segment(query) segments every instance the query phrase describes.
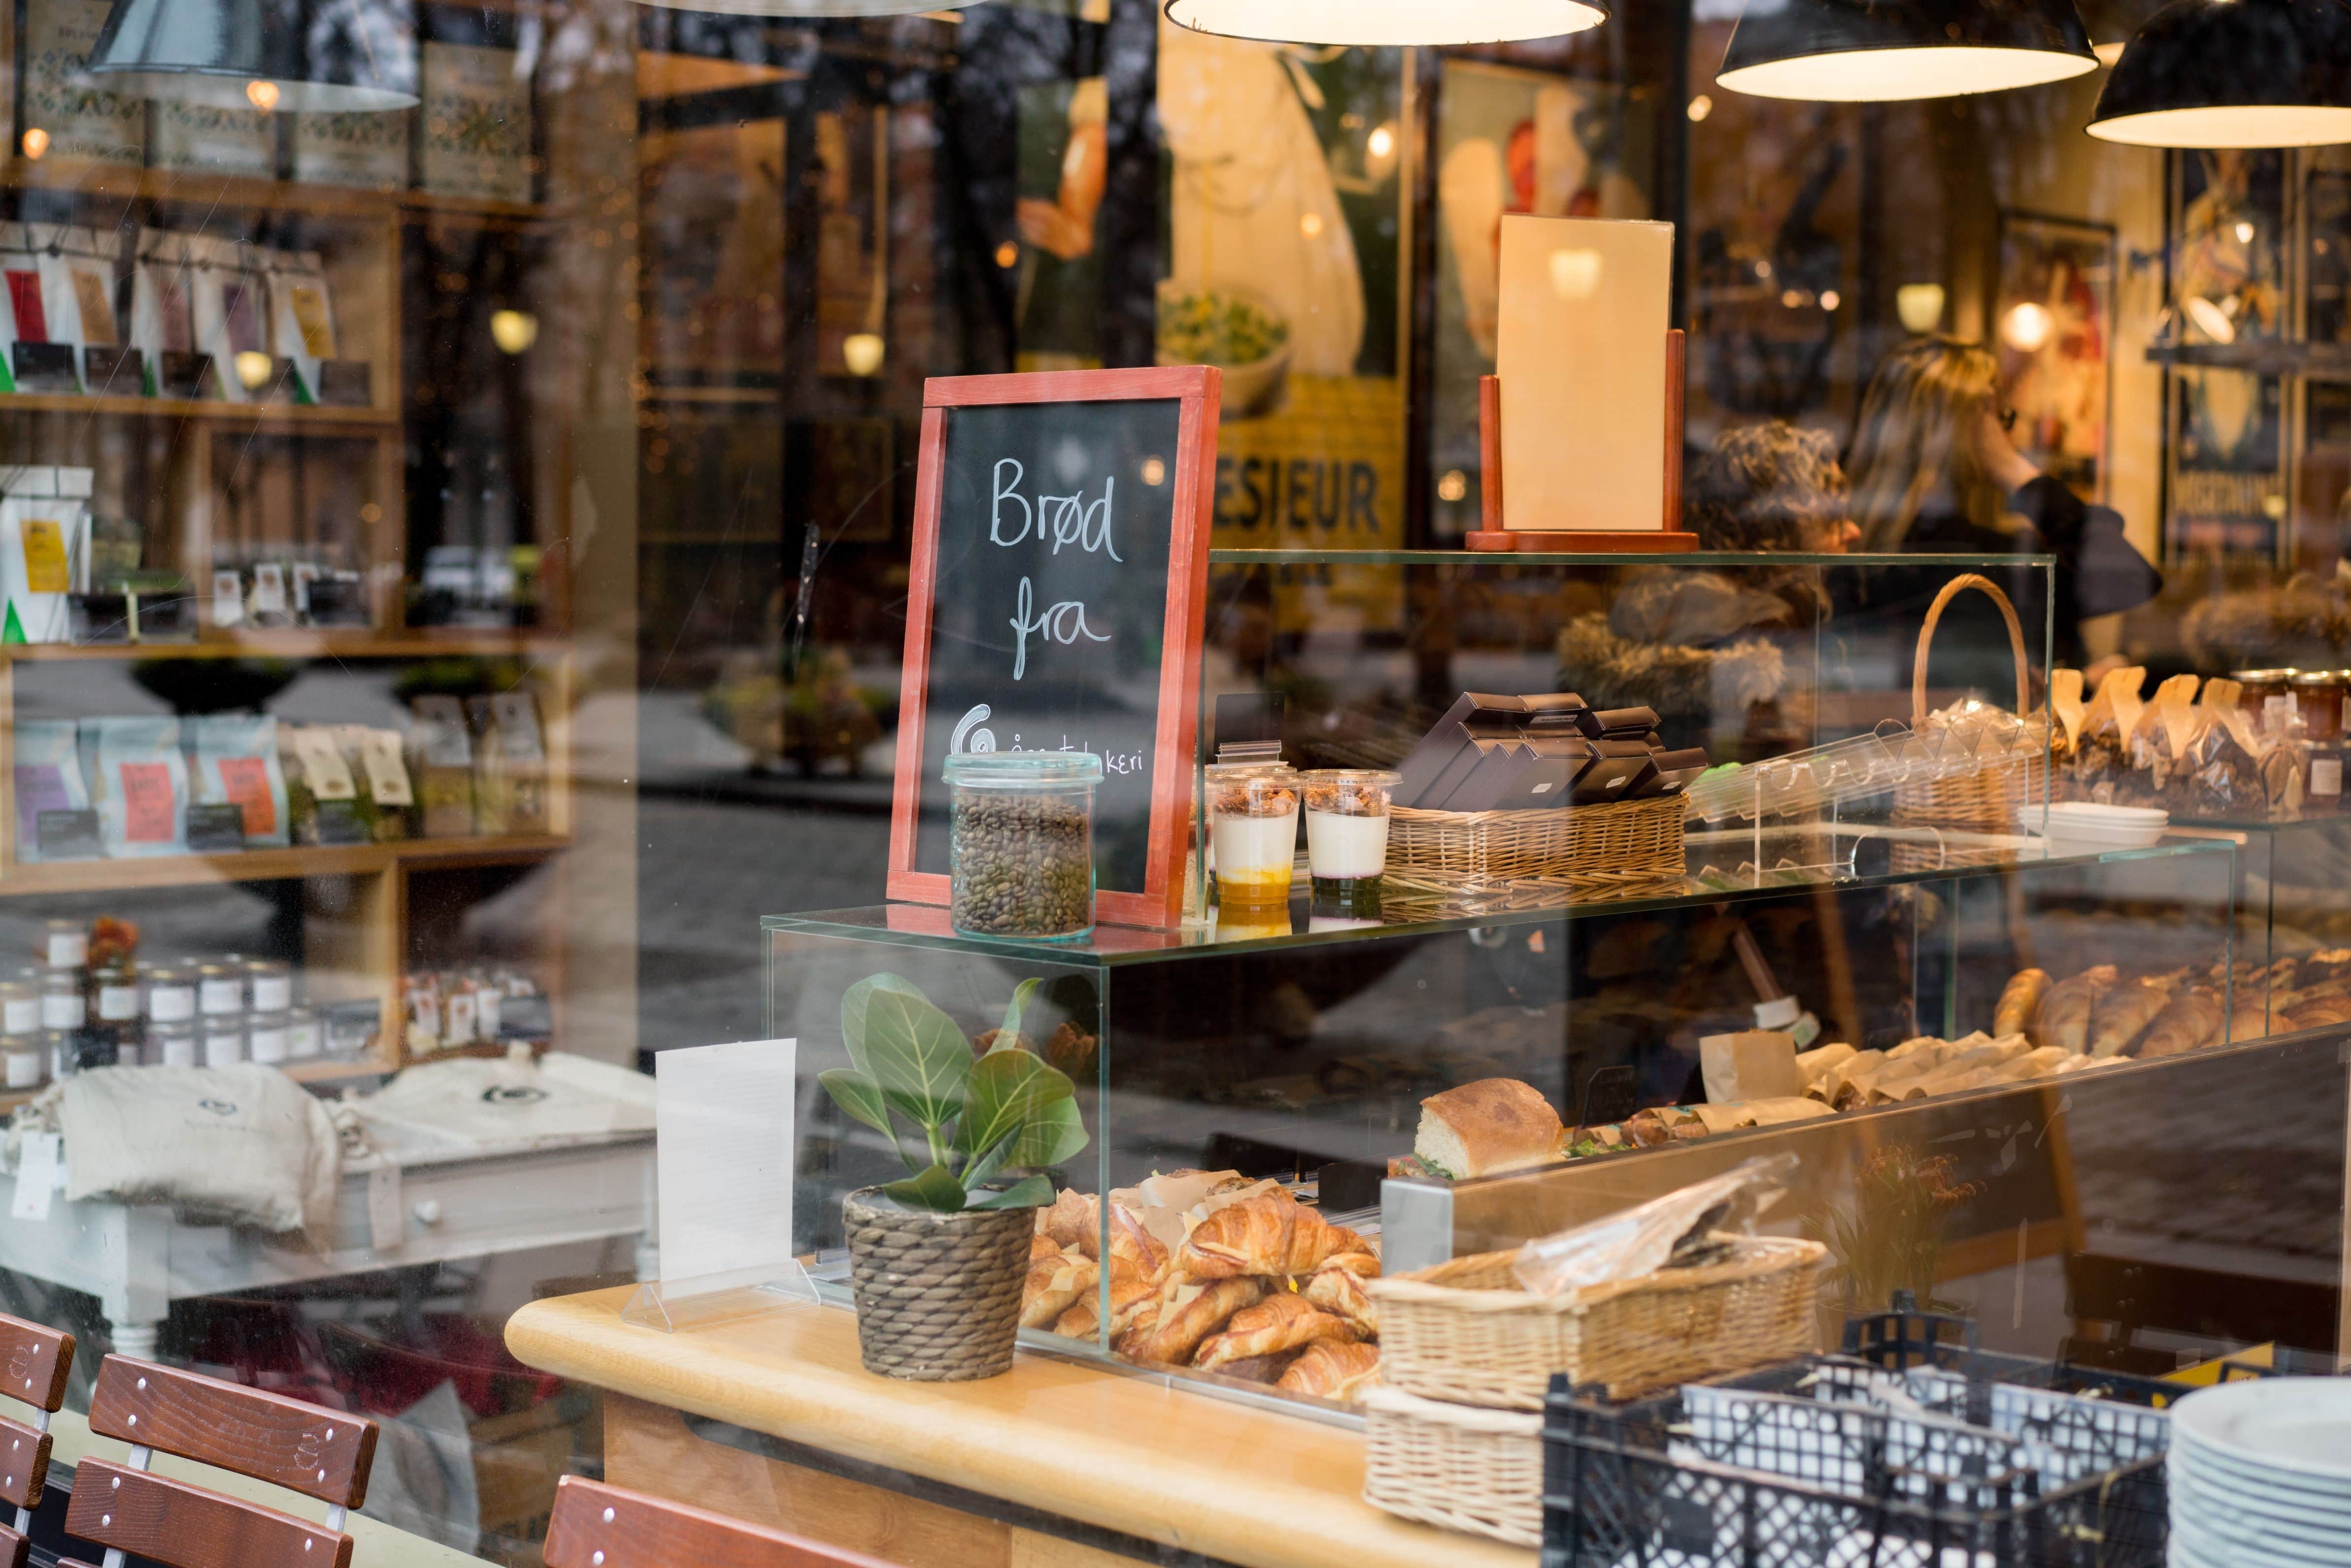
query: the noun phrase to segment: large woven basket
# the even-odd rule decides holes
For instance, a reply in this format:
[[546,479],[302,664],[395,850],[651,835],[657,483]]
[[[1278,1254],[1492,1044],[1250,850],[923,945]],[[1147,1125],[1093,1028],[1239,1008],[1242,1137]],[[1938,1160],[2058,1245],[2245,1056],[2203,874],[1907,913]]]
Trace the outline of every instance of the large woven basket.
[[1375,1385],[1365,1393],[1366,1433],[1364,1501],[1402,1517],[1531,1548],[1541,1545],[1542,1416],[1474,1407],[1420,1397],[1392,1387]]
[[1510,1270],[1514,1249],[1469,1256],[1412,1273],[1366,1281],[1381,1310],[1382,1383],[1444,1400],[1510,1409],[1540,1410],[1552,1375],[1564,1371],[1577,1384],[1602,1382],[1612,1398],[1632,1397],[1672,1384],[1751,1367],[1812,1349],[1818,1276],[1827,1249],[1818,1242],[1793,1239],[1728,1237],[1734,1257],[1719,1265],[1669,1270],[1545,1299],[1521,1290]]
[[1599,892],[1653,884],[1685,874],[1684,800],[1676,795],[1594,806],[1536,810],[1460,812],[1397,808],[1392,812],[1388,860],[1391,878],[1426,873],[1447,883],[1483,885],[1531,878],[1559,883],[1571,892]]
[[[1989,767],[1973,772],[1896,787],[1894,821],[1900,825],[1952,828],[1995,833],[2012,832],[2017,809],[2025,802],[2033,770],[2020,767]],[[1977,589],[1991,599],[2002,616],[2009,636],[2014,667],[2016,715],[2023,718],[2031,710],[2029,663],[2020,620],[2009,597],[1991,580],[1973,572],[1951,578],[1936,595],[1922,622],[1914,659],[1912,730],[1925,730],[1928,721],[1928,675],[1932,638],[1946,608],[1961,591]],[[1913,865],[1897,870],[1929,869]]]

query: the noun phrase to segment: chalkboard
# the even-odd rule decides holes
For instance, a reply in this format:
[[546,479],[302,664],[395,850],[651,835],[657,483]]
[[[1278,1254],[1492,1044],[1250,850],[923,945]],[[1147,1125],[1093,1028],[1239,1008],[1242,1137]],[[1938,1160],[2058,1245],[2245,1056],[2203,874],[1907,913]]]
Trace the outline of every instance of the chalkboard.
[[887,892],[891,898],[934,904],[948,902],[948,850],[943,759],[955,751],[1087,750],[1102,758],[1104,776],[1097,790],[1094,841],[1099,918],[1129,925],[1172,925],[1180,920],[1200,672],[1202,630],[1220,372],[1206,366],[935,379],[925,383]]

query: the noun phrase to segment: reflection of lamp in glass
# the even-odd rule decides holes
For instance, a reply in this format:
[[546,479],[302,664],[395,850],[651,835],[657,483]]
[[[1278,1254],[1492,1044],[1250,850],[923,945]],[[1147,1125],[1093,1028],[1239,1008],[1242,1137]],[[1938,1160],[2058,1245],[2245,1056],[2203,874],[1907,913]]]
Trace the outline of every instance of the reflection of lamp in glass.
[[1607,0],[1450,0],[1440,5],[1426,0],[1166,0],[1165,10],[1170,22],[1196,31],[1277,42],[1371,47],[1464,45],[1542,38],[1594,28],[1611,16]]
[[116,0],[89,56],[86,68],[104,88],[130,98],[150,98],[239,110],[313,111],[387,110],[409,108],[417,102],[417,40],[406,9],[374,0],[329,5],[321,0]]
[[2174,0],[2154,15],[2128,44],[2105,85],[2087,131],[2095,138],[2129,144],[2197,149],[2301,146],[2351,141],[2351,9],[2336,0]]
[[2022,353],[2035,353],[2047,344],[2054,330],[2054,317],[2046,307],[2033,301],[2022,301],[2011,307],[2001,323],[2001,337],[2007,345]]
[[24,155],[29,161],[37,161],[47,152],[50,141],[49,133],[40,127],[30,127],[24,132],[21,141]]
[[2234,342],[2236,329],[2229,315],[2210,299],[2202,296],[2189,296],[2183,300],[2182,308],[2191,321],[2216,343],[2227,344]]
[[492,313],[489,324],[494,341],[502,351],[511,356],[521,354],[532,347],[538,335],[538,324],[534,314],[512,308],[501,308]]
[[843,362],[854,376],[872,377],[881,369],[885,354],[884,340],[878,333],[862,332],[849,335],[842,341]]
[[1721,86],[1758,96],[1826,101],[1900,100],[2005,89],[2065,79],[2097,68],[2085,28],[2072,0],[1788,0],[1777,8],[1750,7],[1736,25],[1716,81]]
[[258,391],[269,382],[273,368],[272,357],[263,352],[249,350],[236,352],[234,357],[234,366],[239,381],[247,391]]
[[811,19],[840,16],[925,15],[935,13],[935,20],[961,23],[956,12],[982,2],[978,0],[640,0],[643,4],[673,8],[742,16],[758,16]]
[[1926,282],[1902,285],[1897,287],[1896,300],[1897,317],[1906,329],[1915,334],[1922,335],[1933,332],[1940,324],[1946,302],[1946,290],[1939,283]]

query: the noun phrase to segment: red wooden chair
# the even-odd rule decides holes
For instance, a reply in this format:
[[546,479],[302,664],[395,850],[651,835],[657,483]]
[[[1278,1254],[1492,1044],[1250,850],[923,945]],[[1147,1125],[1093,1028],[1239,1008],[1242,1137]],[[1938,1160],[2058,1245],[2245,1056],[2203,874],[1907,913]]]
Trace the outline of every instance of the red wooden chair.
[[[131,1444],[126,1465],[86,1458],[78,1467],[66,1523],[68,1535],[106,1548],[106,1568],[121,1568],[123,1553],[134,1553],[176,1568],[348,1568],[353,1542],[342,1530],[347,1510],[361,1505],[379,1431],[374,1422],[270,1393],[111,1354],[101,1363],[89,1416],[91,1431]],[[157,1450],[283,1487],[329,1504],[323,1526],[149,1472]],[[88,1568],[67,1560],[58,1568]]]
[[71,1335],[0,1313],[0,1394],[32,1409],[30,1425],[0,1415],[0,1506],[14,1506],[14,1527],[0,1526],[0,1568],[25,1568],[28,1559],[31,1514],[42,1497],[51,1449],[50,1418],[63,1405],[76,1343]]
[[548,1568],[893,1568],[866,1554],[758,1527],[708,1511],[572,1476],[561,1477],[542,1556]]

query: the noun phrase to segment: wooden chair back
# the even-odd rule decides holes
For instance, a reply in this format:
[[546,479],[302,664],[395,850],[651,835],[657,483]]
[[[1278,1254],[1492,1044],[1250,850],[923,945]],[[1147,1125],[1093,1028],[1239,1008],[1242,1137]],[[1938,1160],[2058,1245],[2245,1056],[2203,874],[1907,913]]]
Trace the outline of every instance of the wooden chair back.
[[[136,1554],[175,1568],[349,1568],[352,1542],[342,1530],[346,1510],[362,1503],[379,1429],[372,1421],[273,1394],[142,1361],[110,1354],[100,1365],[89,1416],[92,1432],[132,1445],[127,1465],[87,1458],[78,1466],[66,1522],[68,1535],[108,1548],[110,1568],[117,1552]],[[323,1525],[152,1473],[146,1469],[154,1449],[268,1482],[329,1503]]]
[[63,1406],[76,1344],[73,1335],[0,1313],[0,1394],[33,1410],[30,1424],[0,1415],[0,1508],[13,1508],[14,1529],[0,1525],[0,1568],[24,1568],[27,1557],[31,1511],[39,1504],[45,1486],[52,1443],[48,1419]]
[[568,1475],[560,1478],[542,1553],[546,1568],[891,1568],[890,1564],[862,1553],[768,1530],[682,1504]]

